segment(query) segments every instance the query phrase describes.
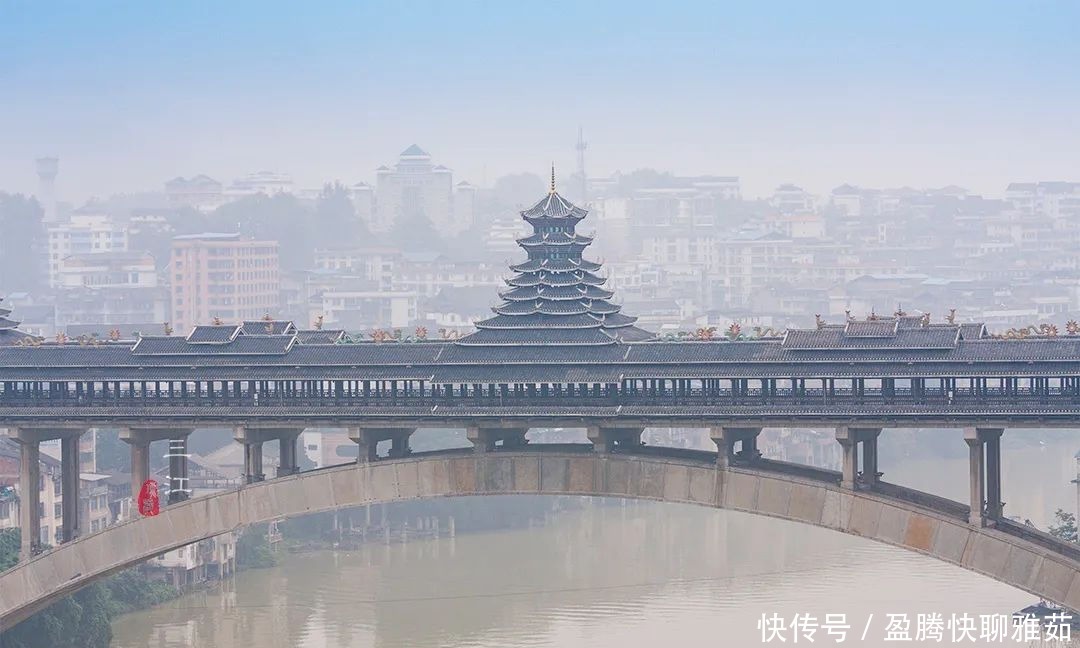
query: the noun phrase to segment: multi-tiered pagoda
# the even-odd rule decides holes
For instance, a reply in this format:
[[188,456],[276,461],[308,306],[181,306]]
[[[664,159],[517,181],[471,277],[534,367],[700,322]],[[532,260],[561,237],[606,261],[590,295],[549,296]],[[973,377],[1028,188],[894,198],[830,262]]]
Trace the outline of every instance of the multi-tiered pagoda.
[[509,288],[498,293],[504,302],[493,308],[496,316],[476,323],[477,331],[461,339],[458,343],[465,346],[529,345],[605,345],[650,339],[654,335],[634,325],[636,318],[620,313],[621,306],[611,303],[613,292],[602,287],[607,280],[597,275],[601,264],[585,259],[582,254],[593,239],[575,232],[577,224],[587,215],[587,211],[572,204],[555,191],[554,176],[549,194],[520,215],[533,227],[533,234],[516,241],[527,252],[528,260],[510,267],[517,275],[507,281]]
[[[17,330],[18,323],[7,318],[11,314],[11,310],[0,305],[0,346],[8,346],[16,344],[24,340],[32,338],[32,336],[21,331]],[[4,298],[0,298],[1,303]]]

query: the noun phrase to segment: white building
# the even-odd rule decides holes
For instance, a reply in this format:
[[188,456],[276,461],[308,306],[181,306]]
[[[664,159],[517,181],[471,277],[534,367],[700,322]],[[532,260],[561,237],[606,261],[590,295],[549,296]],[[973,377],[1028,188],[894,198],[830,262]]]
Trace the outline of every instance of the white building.
[[378,231],[389,231],[399,222],[413,222],[426,218],[440,234],[456,234],[471,226],[473,216],[471,206],[475,194],[470,184],[460,190],[463,207],[455,209],[454,202],[455,198],[451,170],[445,166],[432,164],[431,155],[414,144],[402,152],[393,168],[382,166],[376,170],[376,210],[371,229]]
[[292,194],[295,190],[294,183],[290,175],[268,171],[260,171],[235,180],[229,187],[226,192],[229,197],[238,198],[260,194],[271,196],[278,194]]
[[1030,216],[1040,216],[1054,220],[1068,220],[1075,223],[1080,220],[1080,182],[1053,182],[1023,183],[1012,183],[1007,187],[1006,198],[1021,215]]
[[159,284],[153,256],[144,252],[102,252],[89,254],[73,254],[62,260],[56,295],[56,325],[62,329],[72,324],[117,326],[148,322],[166,322],[169,300],[169,290]]
[[190,178],[177,177],[165,183],[165,192],[167,200],[173,204],[192,207],[204,211],[211,211],[225,202],[225,196],[222,183],[206,175],[197,175]]
[[386,292],[374,290],[352,290],[340,289],[323,291],[309,299],[309,320],[314,321],[322,315],[324,325],[336,328],[344,328],[350,330],[388,329],[406,329],[417,319],[417,307],[418,295],[414,292]]
[[770,204],[782,214],[789,214],[813,211],[815,207],[813,197],[803,189],[793,184],[782,184],[774,192],[770,200]]
[[325,273],[353,275],[359,277],[380,290],[391,290],[395,268],[401,261],[402,253],[397,248],[383,247],[364,247],[360,248],[328,248],[315,250],[314,268]]
[[59,270],[57,288],[101,287],[157,287],[158,281],[154,257],[146,252],[111,251],[95,253],[80,253],[72,254],[62,259]]
[[109,252],[125,252],[128,248],[128,237],[126,228],[117,224],[106,214],[100,213],[90,207],[85,207],[75,211],[69,221],[50,226],[47,231],[49,242],[49,278],[51,287],[56,288],[61,285],[61,275],[63,260],[73,255],[82,255]]

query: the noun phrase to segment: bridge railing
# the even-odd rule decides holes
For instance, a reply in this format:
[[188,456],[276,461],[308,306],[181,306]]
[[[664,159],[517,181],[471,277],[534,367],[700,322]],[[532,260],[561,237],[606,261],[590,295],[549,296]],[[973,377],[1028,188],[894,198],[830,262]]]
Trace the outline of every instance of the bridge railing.
[[279,392],[227,394],[181,394],[159,391],[121,390],[98,394],[41,391],[36,393],[16,390],[0,391],[0,407],[74,407],[85,408],[127,406],[180,407],[281,407],[364,406],[393,407],[471,406],[506,407],[552,404],[571,406],[606,407],[623,405],[670,406],[702,405],[707,406],[776,404],[796,406],[816,406],[845,403],[872,405],[930,405],[942,407],[973,405],[1000,405],[1017,404],[1080,407],[1080,396],[1071,390],[992,390],[974,394],[968,391],[957,392],[938,388],[893,390],[837,388],[833,390],[780,388],[772,390],[751,389],[738,391],[705,389],[668,390],[664,392],[612,390],[567,393],[559,390],[531,390],[527,392],[492,393],[482,387],[451,393],[422,391],[373,394],[344,394],[328,392],[320,395]]

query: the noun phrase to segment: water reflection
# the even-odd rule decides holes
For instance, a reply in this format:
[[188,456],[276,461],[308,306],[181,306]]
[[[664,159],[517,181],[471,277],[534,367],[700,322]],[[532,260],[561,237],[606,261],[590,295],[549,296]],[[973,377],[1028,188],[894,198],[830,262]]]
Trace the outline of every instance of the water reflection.
[[116,648],[174,648],[204,645],[224,648],[466,646],[654,646],[663,641],[680,646],[751,645],[758,642],[757,617],[764,612],[823,614],[843,611],[857,621],[887,612],[1010,612],[1030,602],[1029,597],[1007,587],[927,558],[815,528],[746,515],[673,505],[645,504],[625,506],[598,506],[563,514],[543,528],[387,545],[370,545],[353,552],[321,552],[288,556],[278,568],[243,573],[217,590],[190,595],[173,604],[123,617],[114,624]]
[[[857,628],[874,615],[867,641],[848,645],[885,646],[885,614],[894,613],[1011,613],[1033,602],[1030,596],[990,580],[916,554],[819,529],[771,519],[686,506],[646,503],[614,504],[561,513],[543,527],[385,545],[372,544],[355,551],[289,555],[274,569],[242,573],[212,590],[189,595],[171,604],[126,616],[114,622],[115,648],[214,648],[491,647],[699,647],[761,645],[756,623],[761,614],[844,613]],[[1045,526],[1055,508],[1075,509],[1073,441],[1038,445],[1016,434],[1008,448],[1003,472],[1008,512]],[[898,459],[899,451],[882,455],[887,479],[960,500],[966,496],[966,458],[960,451],[952,459]],[[475,506],[490,506],[490,499],[476,498]]]

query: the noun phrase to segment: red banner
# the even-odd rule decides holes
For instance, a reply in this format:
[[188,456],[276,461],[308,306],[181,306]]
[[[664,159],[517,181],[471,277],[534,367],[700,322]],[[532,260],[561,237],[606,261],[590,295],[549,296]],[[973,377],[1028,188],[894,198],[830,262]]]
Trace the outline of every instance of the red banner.
[[147,479],[143,484],[140,490],[138,500],[138,505],[139,511],[142,516],[155,516],[159,514],[160,510],[158,487],[158,483],[152,479]]

